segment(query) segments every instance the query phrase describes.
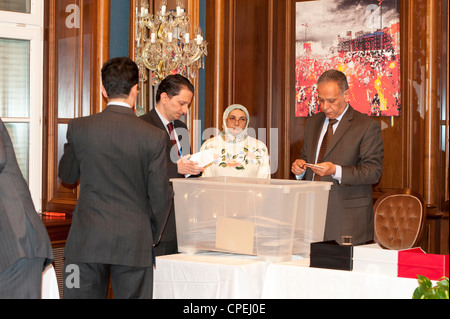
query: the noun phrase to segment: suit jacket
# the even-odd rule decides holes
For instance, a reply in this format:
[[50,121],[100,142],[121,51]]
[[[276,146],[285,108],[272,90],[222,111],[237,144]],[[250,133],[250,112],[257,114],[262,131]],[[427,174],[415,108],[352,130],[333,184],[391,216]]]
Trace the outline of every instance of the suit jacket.
[[[182,177],[179,173],[178,175],[176,160],[178,157],[174,151],[173,144],[169,136],[165,127],[155,109],[153,108],[151,111],[139,117],[161,130],[165,133],[166,147],[168,172],[169,178],[178,178]],[[178,135],[181,146],[181,150],[184,155],[190,154],[190,143],[189,138],[188,131],[186,124],[180,120],[174,120],[174,129]]]
[[46,267],[53,259],[53,255],[50,240],[46,229],[35,209],[28,186],[19,168],[11,140],[4,123],[0,120],[0,248],[0,273],[21,258],[47,258]]
[[[154,107],[151,111],[141,116],[140,118],[153,125],[165,134],[167,161],[168,172],[169,178],[183,178],[178,172],[176,161],[178,158],[176,151],[164,125]],[[174,208],[173,206],[161,240],[162,243],[172,243],[171,247],[177,247],[176,226],[176,222]],[[187,126],[185,123],[179,120],[174,120],[174,128],[179,138],[183,155],[190,154],[190,144]],[[164,251],[162,254],[176,253],[178,251],[174,250],[172,251]]]
[[116,105],[108,105],[103,112],[83,118],[76,118],[69,122],[64,153],[59,164],[59,176],[63,182],[74,184],[80,178],[80,191],[65,249],[65,257],[77,262],[113,264],[141,267],[150,267],[153,263],[152,246],[159,241],[163,226],[166,222],[172,203],[173,192],[168,180],[165,137],[160,131],[136,117],[132,109]]
[[[331,162],[342,167],[342,178],[341,183],[329,176],[322,177],[320,181],[329,181],[333,182],[329,195],[327,215],[324,240],[335,240],[340,243],[342,235],[352,235],[354,244],[360,244],[373,240],[373,210],[372,185],[378,182],[382,173],[382,164],[384,153],[384,147],[379,124],[371,118],[355,110],[349,105],[338,126],[331,140],[324,158],[323,162]],[[322,126],[325,119],[325,114],[321,112],[309,118],[306,123],[305,140],[301,157],[309,163],[315,163],[316,152]],[[307,169],[305,179],[312,180],[314,171]]]

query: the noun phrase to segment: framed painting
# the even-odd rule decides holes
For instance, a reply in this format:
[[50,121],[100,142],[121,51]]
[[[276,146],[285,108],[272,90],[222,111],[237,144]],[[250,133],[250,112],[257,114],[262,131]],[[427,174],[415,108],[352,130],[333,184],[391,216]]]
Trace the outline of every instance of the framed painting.
[[295,117],[308,117],[320,111],[316,94],[316,82],[321,73],[329,69],[338,69],[346,74],[350,89],[350,105],[362,113],[372,116],[399,116],[401,111],[400,104],[400,33],[399,0],[317,0],[313,1],[296,1],[296,60],[295,64],[296,98]]

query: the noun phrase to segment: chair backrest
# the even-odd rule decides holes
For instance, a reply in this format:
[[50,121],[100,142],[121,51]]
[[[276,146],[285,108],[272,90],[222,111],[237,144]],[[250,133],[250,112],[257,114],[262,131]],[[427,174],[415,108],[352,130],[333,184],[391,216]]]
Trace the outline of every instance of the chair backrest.
[[374,227],[375,241],[384,248],[388,249],[397,250],[406,249],[418,246],[423,234],[426,217],[423,198],[418,194],[408,189],[403,189],[386,193],[377,199],[374,205]]

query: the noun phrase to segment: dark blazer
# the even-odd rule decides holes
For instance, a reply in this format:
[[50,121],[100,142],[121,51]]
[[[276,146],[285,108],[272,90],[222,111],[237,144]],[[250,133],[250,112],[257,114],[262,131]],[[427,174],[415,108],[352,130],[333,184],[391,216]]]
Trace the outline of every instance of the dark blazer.
[[[183,177],[179,174],[178,174],[176,161],[172,160],[177,158],[174,152],[173,144],[169,136],[165,127],[157,113],[154,107],[152,110],[145,114],[140,117],[142,119],[146,121],[161,130],[165,133],[166,140],[166,144],[167,162],[169,178],[176,178]],[[183,155],[187,155],[190,154],[190,146],[189,135],[180,133],[189,131],[185,123],[180,120],[174,120],[174,128],[178,135],[180,142]]]
[[[352,235],[354,244],[360,244],[373,240],[373,210],[372,185],[377,183],[381,177],[384,148],[379,124],[373,119],[355,110],[350,106],[342,118],[333,136],[326,153],[323,162],[331,162],[342,167],[342,178],[341,183],[329,176],[322,177],[320,181],[329,181],[333,182],[329,195],[327,215],[325,230],[325,240],[334,240],[341,242],[341,235]],[[325,114],[321,112],[309,118],[306,123],[304,144],[301,157],[309,163],[315,163],[315,157],[321,130],[325,119]],[[306,169],[305,180],[312,180],[313,176],[312,170]]]
[[21,258],[46,258],[47,262],[42,266],[46,266],[53,260],[53,255],[50,240],[46,229],[35,209],[28,186],[19,168],[11,140],[7,130],[0,118],[0,273]]
[[138,119],[131,108],[115,105],[108,105],[102,113],[68,121],[67,142],[64,147],[64,153],[59,164],[59,176],[63,182],[74,184],[80,178],[80,192],[77,204],[74,210],[72,223],[65,249],[65,257],[73,261],[90,263],[115,264],[140,267],[148,267],[152,265],[152,246],[159,241],[163,226],[166,222],[172,203],[173,192],[168,180],[165,135],[159,130]]
[[[163,132],[165,134],[167,161],[167,163],[169,178],[183,178],[178,172],[176,161],[177,155],[174,153],[175,149],[168,133],[165,127],[155,109],[153,108],[152,110],[140,117],[140,118],[153,125]],[[162,246],[155,249],[158,255],[177,253],[177,248],[176,225],[174,208],[173,206],[161,240]],[[178,135],[183,155],[190,154],[190,144],[188,132],[186,124],[179,120],[174,120],[174,126],[175,130]],[[172,248],[165,248],[164,245],[165,245]]]

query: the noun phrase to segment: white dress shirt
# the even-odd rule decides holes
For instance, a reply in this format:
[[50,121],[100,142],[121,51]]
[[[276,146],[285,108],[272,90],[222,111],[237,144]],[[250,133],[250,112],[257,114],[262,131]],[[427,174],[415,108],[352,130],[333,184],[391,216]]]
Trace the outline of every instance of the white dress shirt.
[[[166,130],[170,137],[170,134],[167,126],[170,122],[160,113],[156,107],[155,106],[155,110],[158,115],[160,118]],[[177,144],[178,148],[180,152],[180,157],[183,157],[181,145],[178,138],[178,134],[176,133],[176,129],[174,125],[174,134]],[[172,120],[172,124],[174,124],[173,122]]]
[[[327,130],[329,121],[329,118],[326,117],[324,122],[322,128],[318,144],[318,146],[321,145],[324,136]],[[336,171],[334,175],[330,175],[335,179],[338,180],[339,184],[341,182],[342,174],[342,167],[339,165],[335,165],[336,167]],[[345,109],[341,114],[341,115],[336,118],[338,121],[337,123],[333,125],[333,135],[339,125],[342,118],[348,109],[348,102],[347,105]],[[317,147],[315,162],[317,161],[317,158],[320,151],[320,147]],[[297,179],[302,179],[306,171],[302,174],[296,176]]]
[[112,105],[117,105],[126,107],[131,108],[132,108],[128,103],[117,101],[112,101],[114,102],[109,102],[107,105],[107,106]]

